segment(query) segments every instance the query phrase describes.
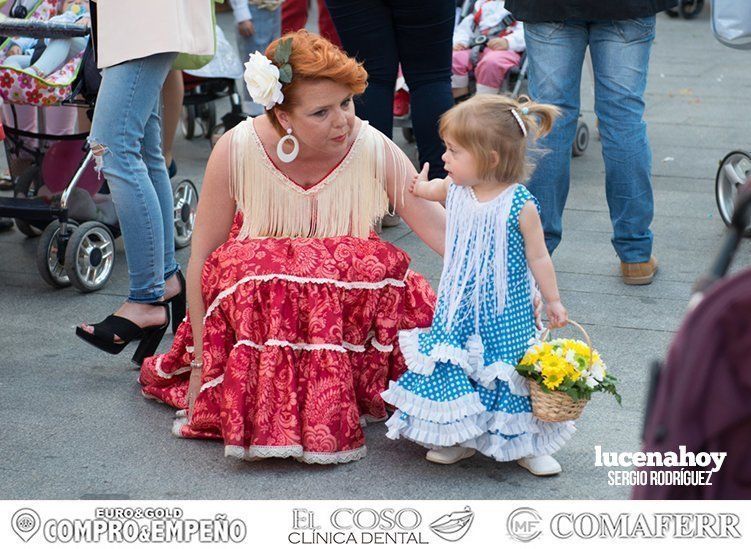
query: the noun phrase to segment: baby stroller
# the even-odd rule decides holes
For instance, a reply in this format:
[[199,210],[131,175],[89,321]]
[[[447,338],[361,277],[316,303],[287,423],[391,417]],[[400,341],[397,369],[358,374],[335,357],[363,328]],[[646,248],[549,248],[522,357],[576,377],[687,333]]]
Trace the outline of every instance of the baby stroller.
[[[528,66],[527,53],[523,52],[519,66],[512,68],[506,73],[504,81],[500,88],[499,92],[516,98],[523,93],[527,78]],[[583,155],[588,147],[590,134],[588,126],[580,114],[577,124],[575,137],[572,147],[572,156],[577,157]],[[501,32],[515,21],[512,17],[507,17],[496,29],[492,29],[488,35],[476,35],[469,45],[472,52],[472,58],[476,59],[486,46],[490,36]],[[402,129],[403,136],[407,142],[414,143],[415,139],[410,115],[394,116],[394,126]],[[477,0],[457,0],[456,25],[472,13]],[[476,84],[473,72],[470,70],[469,93],[465,96],[456,99],[457,103],[475,94]]]
[[[712,29],[715,36],[723,45],[737,49],[751,49],[751,3],[732,0],[712,0]],[[730,225],[733,217],[733,210],[738,191],[741,186],[751,174],[751,152],[739,149],[728,153],[720,160],[715,179],[715,192],[718,209],[721,217],[726,225]],[[751,236],[751,230],[747,230],[744,236]]]
[[[96,291],[104,287],[113,272],[115,257],[115,239],[121,234],[106,185],[94,171],[93,155],[86,142],[87,134],[60,136],[45,133],[44,108],[37,108],[39,115],[39,131],[29,132],[18,129],[15,105],[39,107],[56,105],[85,108],[92,114],[101,77],[96,65],[91,44],[53,73],[43,78],[2,64],[11,41],[7,38],[0,46],[0,94],[11,107],[13,120],[5,122],[5,145],[10,167],[17,165],[13,160],[24,154],[31,158],[30,165],[18,173],[11,173],[14,188],[12,198],[0,197],[0,216],[15,218],[18,228],[29,237],[40,236],[36,257],[36,265],[42,279],[55,289],[72,285],[82,292]],[[41,39],[89,35],[89,29],[81,26],[46,22],[57,10],[57,0],[16,0],[10,14],[23,19],[10,18],[0,22],[0,33],[4,36],[24,36]],[[188,246],[192,235],[198,192],[192,181],[185,179],[173,185],[175,208],[175,243],[178,248]],[[100,200],[95,216],[76,217],[76,196],[93,195]],[[61,194],[50,203],[38,199],[42,187],[57,187]]]
[[[216,26],[217,47],[215,56],[209,63],[200,69],[183,71],[183,79],[185,90],[181,123],[182,130],[186,139],[192,139],[202,135],[210,140],[212,147],[224,133],[248,117],[242,110],[242,104],[240,96],[236,89],[236,80],[243,77],[243,66],[236,52],[229,43],[220,27]],[[217,123],[216,101],[228,97],[230,104],[230,111],[223,116],[221,122]]]
[[717,258],[709,273],[697,283],[692,301],[695,306],[687,315],[671,346],[666,364],[654,366],[644,428],[644,451],[677,451],[680,444],[691,452],[727,452],[726,457],[719,471],[712,474],[709,485],[653,485],[637,486],[632,497],[639,499],[751,499],[751,462],[748,455],[748,445],[751,438],[751,371],[749,360],[751,353],[751,268],[722,280],[751,221],[751,178],[740,190],[729,229]]

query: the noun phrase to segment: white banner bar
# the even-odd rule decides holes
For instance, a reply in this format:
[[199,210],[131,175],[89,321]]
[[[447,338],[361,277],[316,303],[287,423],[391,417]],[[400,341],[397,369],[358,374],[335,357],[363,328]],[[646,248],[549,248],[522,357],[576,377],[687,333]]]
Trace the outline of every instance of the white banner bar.
[[749,547],[748,524],[751,519],[751,502],[743,501],[421,501],[380,500],[371,501],[6,501],[0,502],[0,540],[2,549],[94,545],[113,547],[202,547],[206,544],[229,547],[273,548],[335,546],[526,547],[544,546],[579,547],[675,547],[720,548]]

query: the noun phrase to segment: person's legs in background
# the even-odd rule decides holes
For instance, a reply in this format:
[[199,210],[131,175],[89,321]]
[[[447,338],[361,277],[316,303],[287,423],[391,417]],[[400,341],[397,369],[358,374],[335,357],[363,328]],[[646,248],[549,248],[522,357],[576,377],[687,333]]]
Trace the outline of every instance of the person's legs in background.
[[486,48],[479,59],[475,72],[477,83],[477,94],[498,94],[507,74],[508,70],[519,65],[521,57],[519,53],[508,50],[493,50]]
[[[419,165],[430,162],[429,177],[433,178],[446,176],[441,157],[446,150],[438,133],[438,122],[441,116],[454,105],[451,88],[452,64],[452,42],[455,14],[455,2],[448,0],[394,0],[387,2],[391,9],[399,59],[410,93],[413,128],[418,148]],[[378,38],[374,44],[378,45],[382,39]],[[392,80],[391,86],[392,94],[394,85]]]
[[391,11],[382,0],[327,0],[328,7],[344,47],[348,54],[363,62],[369,76],[367,89],[355,102],[357,115],[390,138],[393,130],[393,108],[394,92],[399,60],[397,54]]
[[175,260],[174,229],[174,196],[164,157],[161,152],[161,128],[159,112],[159,102],[157,102],[145,126],[141,150],[141,155],[148,171],[148,176],[155,190],[162,218],[163,266],[163,277],[165,281],[175,274],[179,267]]
[[[264,52],[270,43],[281,35],[282,8],[271,10],[263,9],[251,4],[249,7],[251,14],[254,33],[247,37],[240,34],[237,37],[238,52],[241,60],[244,64],[248,59],[249,55],[257,51]],[[251,101],[247,87],[242,85],[243,110],[251,116],[258,116],[266,112],[264,106]]]
[[168,167],[169,176],[172,177],[177,174],[177,167],[173,157],[173,146],[183,107],[184,89],[182,70],[170,70],[164,83],[161,94],[163,107],[162,116],[163,120],[162,143],[161,147],[163,152],[165,162]]
[[[598,118],[605,166],[606,192],[613,230],[612,243],[622,262],[629,264],[650,262],[653,238],[650,228],[654,210],[651,176],[651,150],[643,117],[645,108],[644,95],[646,85],[650,51],[655,31],[655,17],[634,20],[591,23],[590,44],[595,80],[595,111]],[[648,283],[654,273],[653,265],[646,265],[640,283]],[[638,272],[631,278],[624,267],[624,280],[628,283],[630,278],[639,279]]]
[[[130,287],[128,301],[117,311],[117,315],[128,319],[141,326],[157,326],[164,322],[165,312],[162,308],[148,306],[165,296],[165,267],[170,268],[165,262],[174,261],[165,251],[169,244],[164,241],[167,231],[164,226],[168,204],[161,204],[159,200],[171,200],[171,194],[162,191],[169,184],[159,141],[158,129],[152,126],[159,123],[155,111],[160,101],[160,91],[175,58],[176,53],[161,53],[104,69],[90,139],[98,168],[108,181],[120,223],[128,266]],[[85,330],[93,333],[92,326],[84,326]],[[157,181],[150,178],[159,171]],[[170,211],[168,223],[172,224],[172,215]]]
[[453,97],[457,98],[467,94],[469,91],[469,73],[472,69],[471,60],[471,50],[467,49],[463,50],[456,50],[452,52],[452,75],[451,79],[452,93]]
[[325,0],[318,0],[318,22],[320,34],[334,44],[341,47],[342,44],[325,2]]
[[582,65],[588,41],[588,28],[585,22],[571,21],[572,22],[534,23],[525,23],[525,37],[529,63],[529,90],[532,101],[551,104],[561,109],[561,116],[555,123],[552,132],[538,142],[538,148],[544,152],[536,159],[537,165],[528,183],[529,191],[539,200],[547,248],[551,255],[560,242],[562,234],[562,216],[569,189],[571,152],[580,106],[580,86]]
[[284,0],[281,7],[282,11],[281,18],[282,34],[299,30],[306,27],[308,16],[308,8],[309,0]]

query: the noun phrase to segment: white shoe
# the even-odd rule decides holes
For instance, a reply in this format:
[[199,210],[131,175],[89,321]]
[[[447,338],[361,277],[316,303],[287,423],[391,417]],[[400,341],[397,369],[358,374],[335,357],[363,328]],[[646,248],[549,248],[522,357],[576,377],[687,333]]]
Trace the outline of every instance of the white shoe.
[[470,458],[476,453],[475,449],[458,446],[454,446],[433,450],[429,450],[426,455],[427,460],[435,463],[444,464],[453,464],[464,459]]
[[533,474],[537,476],[549,476],[559,474],[562,470],[561,466],[556,459],[549,455],[543,455],[541,456],[529,456],[517,460],[518,465],[526,469]]

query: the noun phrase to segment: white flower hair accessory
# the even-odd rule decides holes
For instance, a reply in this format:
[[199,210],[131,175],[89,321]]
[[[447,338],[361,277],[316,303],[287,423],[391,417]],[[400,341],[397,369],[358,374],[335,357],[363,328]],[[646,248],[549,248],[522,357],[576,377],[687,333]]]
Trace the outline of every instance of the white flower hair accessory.
[[253,102],[263,105],[269,111],[275,104],[281,104],[285,98],[282,92],[282,85],[291,82],[292,76],[291,66],[288,61],[291,53],[291,37],[280,41],[276,49],[274,58],[275,64],[259,51],[250,54],[249,59],[245,66],[244,79],[250,95]]

